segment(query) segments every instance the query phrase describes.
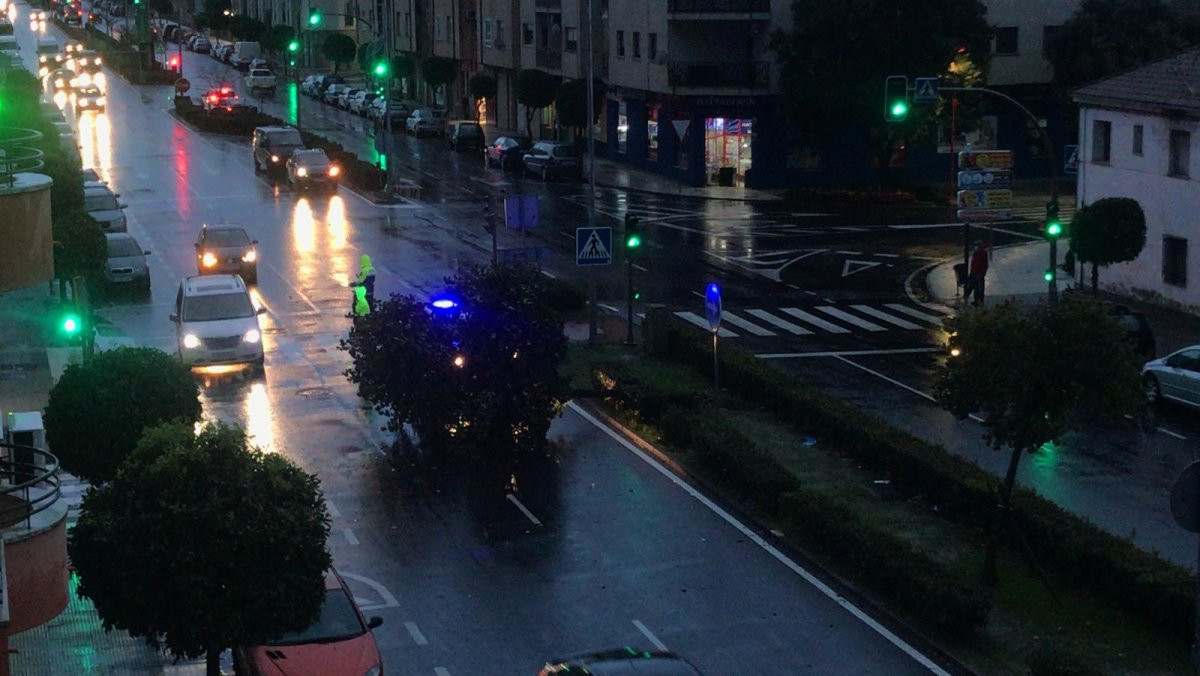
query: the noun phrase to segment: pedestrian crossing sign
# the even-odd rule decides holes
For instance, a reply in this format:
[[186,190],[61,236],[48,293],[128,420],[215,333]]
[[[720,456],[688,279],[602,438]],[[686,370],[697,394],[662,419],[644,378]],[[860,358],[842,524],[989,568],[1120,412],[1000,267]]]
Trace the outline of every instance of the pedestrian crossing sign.
[[576,228],[576,260],[578,266],[586,266],[609,265],[612,261],[612,227],[596,227],[592,228]]
[[931,103],[936,102],[938,98],[939,86],[938,78],[934,77],[917,77],[915,81],[913,100],[916,103]]

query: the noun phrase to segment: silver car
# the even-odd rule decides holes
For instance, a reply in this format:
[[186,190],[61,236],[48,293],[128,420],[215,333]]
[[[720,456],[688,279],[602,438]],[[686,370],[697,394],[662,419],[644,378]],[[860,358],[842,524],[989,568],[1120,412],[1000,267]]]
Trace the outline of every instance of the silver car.
[[339,98],[342,94],[350,89],[349,85],[335,83],[330,85],[324,92],[322,99],[325,103],[332,105],[337,105]]
[[1143,366],[1142,374],[1147,400],[1153,404],[1165,400],[1173,401],[1195,408],[1200,408],[1200,345],[1193,345],[1179,350],[1162,358],[1149,361]]
[[119,194],[115,194],[106,186],[85,187],[84,194],[84,210],[99,223],[104,232],[127,232],[127,221],[123,210],[128,206],[117,201]]
[[319,187],[336,192],[341,172],[341,167],[331,161],[324,151],[320,149],[301,149],[293,153],[286,164],[288,179],[294,189],[304,189]]
[[107,243],[107,260],[104,272],[105,281],[114,284],[134,284],[144,289],[150,289],[150,278],[147,257],[151,251],[144,250],[134,237],[127,233],[107,233],[106,237]]

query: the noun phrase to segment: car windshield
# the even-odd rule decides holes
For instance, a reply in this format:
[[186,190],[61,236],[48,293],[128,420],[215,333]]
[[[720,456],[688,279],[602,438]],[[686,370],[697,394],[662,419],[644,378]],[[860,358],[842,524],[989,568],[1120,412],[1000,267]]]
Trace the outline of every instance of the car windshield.
[[460,136],[478,136],[482,135],[482,129],[477,125],[460,125],[458,132]]
[[262,69],[258,69],[251,72],[251,77],[266,77],[272,75],[271,71]]
[[216,247],[231,247],[249,245],[251,241],[245,231],[238,229],[213,229],[208,231],[205,241],[205,245]]
[[109,239],[107,245],[108,256],[113,258],[122,257],[140,256],[143,252],[139,244],[133,238],[121,238],[117,239]]
[[255,313],[247,293],[243,291],[219,294],[185,297],[182,312],[182,320],[196,322],[252,317]]
[[295,632],[284,635],[280,640],[268,643],[273,646],[292,645],[310,643],[322,643],[348,639],[360,635],[366,631],[350,598],[343,589],[327,589],[318,620],[307,628],[299,632]]
[[329,160],[323,151],[318,149],[316,150],[309,150],[299,151],[293,154],[293,159],[297,165],[306,166],[318,166],[328,164]]
[[84,201],[84,210],[90,212],[97,211],[116,210],[120,208],[115,197],[111,194],[102,194],[85,196]]
[[295,130],[288,130],[284,131],[272,132],[269,136],[269,144],[273,147],[296,146],[302,146],[303,142],[300,133]]
[[576,157],[577,153],[574,147],[570,146],[556,146],[553,153],[557,157]]

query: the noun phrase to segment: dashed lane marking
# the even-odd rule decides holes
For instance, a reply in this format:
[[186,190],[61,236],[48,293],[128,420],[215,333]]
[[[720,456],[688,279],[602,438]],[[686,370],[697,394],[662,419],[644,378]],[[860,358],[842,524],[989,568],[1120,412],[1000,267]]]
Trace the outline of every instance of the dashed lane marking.
[[340,518],[342,515],[338,509],[332,501],[333,500],[325,499],[327,510],[332,518]]
[[421,646],[428,645],[428,641],[420,630],[415,622],[407,621],[404,625],[411,637],[417,645]]
[[666,652],[668,650],[666,645],[653,634],[641,621],[635,619],[631,621],[637,629],[660,651]]
[[519,500],[516,496],[510,493],[505,498],[519,509],[526,518],[530,520],[534,525],[541,526],[544,524],[527,508]]

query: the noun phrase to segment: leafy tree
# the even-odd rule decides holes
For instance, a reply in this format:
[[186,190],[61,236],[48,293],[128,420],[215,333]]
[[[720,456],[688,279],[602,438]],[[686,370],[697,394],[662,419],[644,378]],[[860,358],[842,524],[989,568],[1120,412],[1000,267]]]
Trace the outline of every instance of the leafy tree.
[[1098,293],[1098,267],[1135,260],[1145,247],[1147,228],[1144,214],[1137,200],[1120,196],[1101,199],[1078,210],[1070,226],[1071,249],[1080,261],[1091,263],[1091,282],[1093,293]]
[[340,33],[330,33],[325,39],[321,47],[321,52],[324,57],[335,64],[335,74],[341,65],[352,63],[355,58],[357,47],[353,38]]
[[413,58],[406,54],[397,54],[392,57],[391,66],[391,72],[393,77],[401,79],[411,78],[415,70],[415,64]]
[[430,56],[423,59],[421,63],[421,73],[424,80],[430,87],[436,90],[453,82],[457,76],[459,70],[458,61],[450,58],[437,56]]
[[229,21],[229,30],[238,41],[259,41],[267,30],[268,28],[266,24],[258,20],[239,14],[232,17]]
[[121,463],[132,452],[144,429],[169,421],[178,421],[191,426],[202,416],[198,388],[189,370],[174,357],[153,348],[119,348],[97,354],[85,363],[69,365],[50,392],[44,418],[47,444],[65,469],[94,483],[113,480]]
[[196,27],[202,29],[206,28],[218,31],[230,30],[236,22],[237,14],[233,17],[225,14],[226,10],[232,10],[231,0],[206,0],[203,11],[195,14]]
[[533,137],[531,126],[534,113],[538,110],[554,103],[555,97],[561,78],[537,69],[521,69],[517,74],[514,86],[517,101],[525,106],[526,130],[528,136]]
[[884,124],[882,103],[885,79],[890,75],[937,76],[956,81],[965,78],[957,63],[964,60],[973,64],[969,72],[987,74],[991,30],[986,19],[986,6],[979,0],[848,0],[834,4],[820,0],[792,0],[793,30],[775,32],[770,41],[779,63],[781,97],[794,126],[809,137],[845,128],[864,128],[875,142],[876,160],[882,172],[886,167],[896,140],[928,127],[927,114],[911,113],[905,124]]
[[[555,104],[561,126],[570,127],[579,130],[586,127],[589,122],[587,112],[587,87],[585,79],[564,81],[559,87],[555,96]],[[604,84],[597,80],[593,85],[593,108],[590,123],[595,124],[604,103]]]
[[566,352],[561,313],[552,301],[555,290],[543,276],[526,267],[500,266],[468,271],[447,280],[449,294],[460,299],[462,311],[446,318],[411,296],[393,296],[365,318],[358,319],[342,346],[354,360],[346,376],[358,386],[359,394],[389,418],[388,428],[409,442],[405,424],[416,430],[422,446],[438,457],[447,453],[466,459],[514,459],[545,451],[549,424],[569,394],[557,369]]
[[70,279],[76,276],[82,276],[93,281],[98,281],[103,273],[103,267],[107,259],[107,246],[106,239],[99,224],[85,212],[81,210],[74,210],[53,218],[54,256],[55,276],[59,279]]
[[1191,1],[1171,2],[1167,0],[1084,0],[1072,16],[1062,27],[1058,38],[1048,45],[1048,56],[1053,66],[1055,84],[1064,95],[1075,88],[1142,64],[1172,55],[1200,41],[1200,15]]
[[114,480],[85,494],[81,515],[69,538],[69,555],[80,576],[79,595],[92,599],[106,629],[121,629],[179,657],[207,656],[207,674],[219,674],[219,655],[227,646],[260,644],[308,626],[317,618],[324,596],[323,578],[332,561],[326,545],[330,525],[318,479],[277,454],[266,454],[249,447],[244,432],[235,427],[208,425],[197,435],[190,424],[174,423],[148,429]]
[[260,39],[260,44],[262,48],[270,52],[277,53],[283,52],[296,33],[294,28],[288,25],[276,24],[268,30],[264,32]]
[[1073,420],[1083,416],[1119,417],[1144,403],[1133,354],[1123,342],[1123,330],[1098,305],[1077,302],[1042,303],[1027,311],[1012,302],[990,308],[979,308],[947,320],[951,348],[961,352],[940,365],[935,375],[935,395],[940,404],[961,420],[974,413],[982,416],[986,441],[997,450],[1009,448],[1009,464],[1000,488],[999,515],[985,556],[984,579],[990,583],[996,582],[996,551],[1006,524],[1021,454],[1034,452],[1062,436]]

